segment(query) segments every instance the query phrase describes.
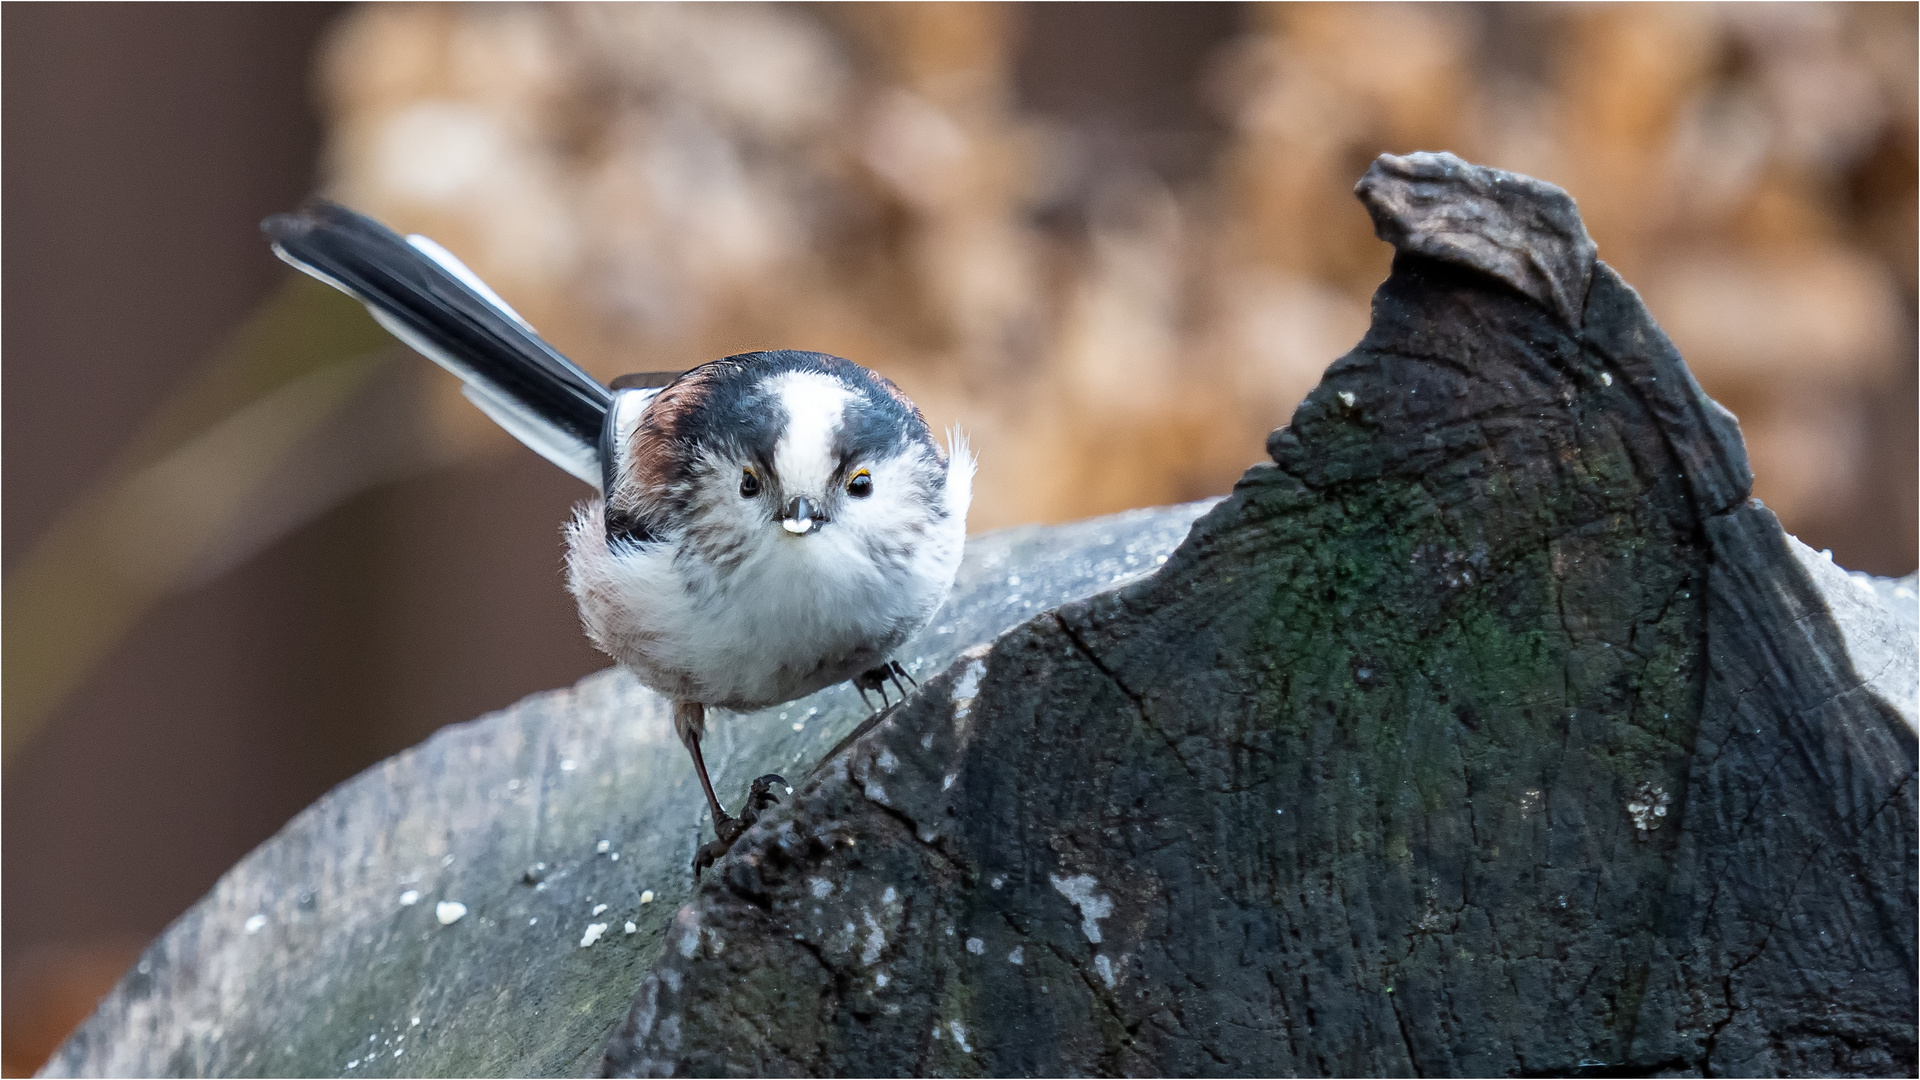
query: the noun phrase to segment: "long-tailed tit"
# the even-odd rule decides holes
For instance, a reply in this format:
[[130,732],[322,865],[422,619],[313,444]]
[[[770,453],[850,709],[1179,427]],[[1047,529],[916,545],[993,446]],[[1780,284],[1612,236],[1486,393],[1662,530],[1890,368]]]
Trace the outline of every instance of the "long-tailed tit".
[[891,655],[925,624],[949,592],[961,558],[974,462],[962,440],[941,448],[918,409],[892,382],[852,362],[822,353],[773,350],[726,357],[682,373],[626,376],[605,387],[553,348],[457,258],[424,236],[401,237],[377,222],[332,203],[318,202],[262,223],[279,258],[364,302],[380,325],[463,380],[465,396],[528,447],[598,490],[566,527],[568,583],[592,642],[674,703],[674,725],[693,760],[719,835],[695,856],[696,873],[724,851],[773,797],[771,775],[756,780],[741,818],[725,813],[715,795],[699,748],[709,707],[746,710],[784,702],[851,678],[864,696],[905,673]]

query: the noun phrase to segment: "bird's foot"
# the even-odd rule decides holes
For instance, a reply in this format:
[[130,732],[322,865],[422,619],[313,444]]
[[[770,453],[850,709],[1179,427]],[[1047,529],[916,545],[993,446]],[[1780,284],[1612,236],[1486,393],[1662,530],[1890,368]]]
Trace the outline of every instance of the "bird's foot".
[[852,681],[863,702],[871,708],[872,704],[867,695],[869,691],[876,691],[880,694],[881,708],[875,712],[884,711],[889,704],[886,689],[889,682],[900,694],[903,702],[908,688],[900,682],[903,677],[917,689],[917,682],[897,660],[888,662],[855,676]]
[[739,819],[728,816],[716,823],[717,839],[701,846],[696,852],[692,865],[696,881],[704,870],[712,866],[717,860],[728,852],[734,842],[745,830],[746,826]]
[[766,774],[753,781],[739,817],[724,815],[716,823],[717,839],[700,847],[693,860],[693,869],[696,877],[728,852],[741,835],[756,822],[763,811],[780,801],[773,789],[776,785],[791,794],[791,788],[778,774]]

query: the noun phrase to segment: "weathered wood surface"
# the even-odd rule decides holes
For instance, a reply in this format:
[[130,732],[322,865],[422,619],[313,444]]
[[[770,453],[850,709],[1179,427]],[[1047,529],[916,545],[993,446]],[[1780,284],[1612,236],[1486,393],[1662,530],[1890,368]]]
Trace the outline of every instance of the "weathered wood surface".
[[1568,1075],[1582,1072],[1911,1074],[1915,1069],[1915,733],[1854,669],[1830,609],[1771,514],[1754,501],[1738,425],[1704,396],[1630,288],[1594,256],[1571,199],[1551,186],[1432,155],[1380,159],[1357,190],[1398,254],[1366,335],[1269,441],[1273,464],[1251,470],[1155,576],[1035,618],[959,662],[833,761],[778,815],[754,828],[675,921],[676,944],[647,978],[605,1064],[615,1074]]
[[[1911,1073],[1915,1066],[1916,827],[1912,581],[1862,585],[1798,545],[1754,502],[1737,425],[1704,397],[1629,288],[1597,260],[1570,198],[1536,181],[1421,155],[1381,159],[1359,188],[1380,233],[1400,249],[1368,334],[1268,443],[1271,456],[1185,533],[1194,507],[977,542],[956,604],[916,649],[925,688],[849,742],[860,713],[846,690],[716,728],[724,785],[782,766],[798,786],[693,893],[687,873],[701,805],[659,702],[611,672],[442,735],[342,786],[248,858],[166,935],[52,1065],[50,1073],[546,1074],[591,1071],[690,1074],[1320,1074]],[[468,915],[441,928],[432,909],[442,900],[466,903]]]
[[[392,1076],[397,1075],[583,1075],[598,1068],[608,1034],[625,1015],[637,982],[662,953],[675,910],[689,898],[693,850],[712,835],[686,753],[673,735],[667,703],[612,669],[439,734],[337,787],[241,862],[165,933],[44,1071],[46,1075]],[[954,597],[901,659],[924,679],[959,653],[1048,608],[1150,571],[1178,544],[1205,503],[1130,513],[1060,527],[1015,529],[971,539]],[[870,714],[844,685],[778,709],[717,717],[708,730],[707,758],[722,796],[736,806],[750,779],[773,768],[798,780]],[[463,903],[467,914],[446,927],[436,917],[439,903]],[[589,947],[581,942],[597,923],[606,927]]]

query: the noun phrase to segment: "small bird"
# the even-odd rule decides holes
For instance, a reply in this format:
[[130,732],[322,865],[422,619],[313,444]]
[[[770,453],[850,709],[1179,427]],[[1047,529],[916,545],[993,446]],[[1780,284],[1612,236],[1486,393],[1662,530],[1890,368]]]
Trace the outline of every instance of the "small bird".
[[714,792],[700,749],[709,708],[748,710],[784,702],[849,679],[863,696],[909,677],[892,654],[929,621],[950,591],[962,553],[975,459],[957,434],[942,448],[918,409],[891,381],[850,361],[818,352],[768,351],[724,357],[683,372],[624,376],[605,387],[541,339],[522,318],[450,252],[422,235],[402,237],[374,220],[330,202],[316,201],[261,225],[280,259],[362,301],[382,327],[463,380],[463,394],[522,443],[598,490],[566,526],[568,584],[591,642],[672,702],[675,729],[692,757],[718,836],[695,854],[694,873],[712,864],[775,798],[776,774],[755,780],[740,818],[725,813]]

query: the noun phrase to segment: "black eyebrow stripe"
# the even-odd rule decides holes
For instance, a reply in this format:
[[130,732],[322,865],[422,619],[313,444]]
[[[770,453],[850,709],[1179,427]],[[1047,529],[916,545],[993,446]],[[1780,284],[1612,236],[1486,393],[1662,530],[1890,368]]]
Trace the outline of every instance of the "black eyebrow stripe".
[[930,434],[917,416],[911,416],[889,396],[857,394],[844,409],[841,423],[834,433],[833,450],[842,462],[842,470],[853,463],[894,455],[904,450],[919,433],[930,441]]

